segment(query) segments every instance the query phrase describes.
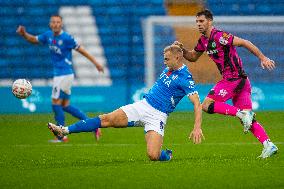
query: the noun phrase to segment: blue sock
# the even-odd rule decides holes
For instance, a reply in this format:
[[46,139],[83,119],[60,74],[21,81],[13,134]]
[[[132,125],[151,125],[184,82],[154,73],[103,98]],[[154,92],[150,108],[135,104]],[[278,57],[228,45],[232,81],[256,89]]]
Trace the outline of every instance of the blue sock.
[[73,133],[86,132],[90,132],[94,131],[99,128],[101,127],[101,121],[99,117],[94,117],[96,118],[85,119],[87,120],[82,120],[76,123],[71,125],[68,127],[69,133]]
[[134,127],[135,125],[135,121],[131,121],[130,123],[129,121],[127,126],[130,127]]
[[146,125],[142,122],[140,121],[139,121],[132,121],[128,122],[127,128],[128,127],[142,127]]
[[57,122],[57,125],[61,125],[64,126],[65,122],[64,113],[61,105],[58,105],[52,104],[52,107],[54,114],[55,121]]
[[73,116],[81,120],[85,120],[88,119],[87,115],[81,111],[77,108],[73,106],[69,105],[67,107],[63,107],[63,110],[68,113],[69,113]]
[[171,158],[169,152],[168,154],[168,150],[162,150],[161,153],[159,160],[160,161],[169,161]]

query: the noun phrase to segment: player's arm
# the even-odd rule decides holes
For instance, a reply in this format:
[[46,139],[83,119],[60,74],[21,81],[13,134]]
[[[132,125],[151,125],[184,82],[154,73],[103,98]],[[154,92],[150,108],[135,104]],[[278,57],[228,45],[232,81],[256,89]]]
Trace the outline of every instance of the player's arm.
[[81,46],[80,45],[78,49],[75,49],[81,54],[84,56],[94,64],[99,72],[104,72],[104,69],[102,65],[98,63],[94,57],[90,54]]
[[194,49],[189,51],[190,50],[185,49],[182,43],[178,41],[176,41],[172,44],[174,45],[178,45],[183,51],[183,57],[187,60],[191,62],[194,62],[198,60],[198,59],[202,54],[202,52],[196,52]]
[[26,33],[25,27],[20,25],[17,29],[16,32],[28,41],[32,43],[39,43],[36,37],[37,36],[32,35],[27,32]]
[[238,46],[245,47],[247,49],[253,54],[260,59],[262,68],[264,69],[266,68],[270,70],[274,69],[275,68],[275,64],[273,60],[271,60],[267,57],[252,43],[248,40],[247,40],[234,36],[233,43],[234,46]]
[[193,94],[188,96],[189,99],[192,103],[194,107],[195,120],[194,127],[191,133],[190,132],[189,138],[192,139],[195,144],[197,144],[201,143],[203,137],[204,140],[204,138],[201,127],[202,119],[202,107],[199,99],[199,95],[197,94]]

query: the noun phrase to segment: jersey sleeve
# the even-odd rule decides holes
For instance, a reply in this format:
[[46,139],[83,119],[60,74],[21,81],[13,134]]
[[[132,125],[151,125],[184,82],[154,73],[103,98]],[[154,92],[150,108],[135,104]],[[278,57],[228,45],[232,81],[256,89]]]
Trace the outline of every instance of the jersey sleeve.
[[185,95],[190,96],[194,94],[198,94],[198,93],[195,87],[195,82],[193,80],[192,76],[188,75],[190,76],[187,76],[187,78],[181,81],[181,87],[185,94]]
[[202,42],[201,38],[199,38],[198,42],[195,47],[194,50],[197,52],[204,52],[206,50]]
[[43,44],[47,44],[48,38],[48,32],[44,32],[46,33],[43,33],[39,35],[36,36],[36,37],[38,41],[39,42]]
[[218,33],[215,37],[215,41],[218,41],[221,45],[226,46],[231,46],[233,42],[234,36],[231,34],[227,32],[221,31],[222,32],[218,32]]
[[76,40],[75,40],[73,36],[69,35],[71,36],[68,36],[66,43],[66,44],[68,48],[77,50],[80,46]]

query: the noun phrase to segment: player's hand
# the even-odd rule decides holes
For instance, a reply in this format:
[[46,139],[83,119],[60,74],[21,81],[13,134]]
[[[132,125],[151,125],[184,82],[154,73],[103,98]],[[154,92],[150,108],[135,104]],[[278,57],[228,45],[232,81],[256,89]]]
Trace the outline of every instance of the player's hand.
[[19,35],[24,36],[24,35],[26,32],[25,27],[20,25],[19,25],[16,31]]
[[189,139],[193,141],[194,144],[198,144],[201,143],[203,137],[203,140],[205,140],[205,137],[204,137],[201,129],[195,129],[195,127],[191,133],[190,132]]
[[104,73],[104,68],[101,64],[97,64],[95,65],[97,70],[100,72]]
[[176,41],[171,45],[176,45],[180,47],[182,50],[184,48],[183,44],[181,42],[177,41]]
[[272,60],[266,57],[261,60],[261,65],[263,69],[267,68],[269,70],[273,70],[275,67],[275,62]]

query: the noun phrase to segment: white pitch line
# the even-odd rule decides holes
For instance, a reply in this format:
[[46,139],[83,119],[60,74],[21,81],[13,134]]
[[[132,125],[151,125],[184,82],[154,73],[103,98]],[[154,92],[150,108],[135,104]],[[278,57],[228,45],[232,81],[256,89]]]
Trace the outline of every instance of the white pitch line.
[[[14,145],[10,145],[8,146],[15,147],[23,148],[38,147],[48,147],[52,146],[57,147],[94,147],[99,146],[103,147],[128,146],[133,146],[144,145],[143,143],[139,144],[98,144],[94,143],[92,144],[49,144],[43,145],[45,144],[40,145],[36,144],[26,144]],[[234,145],[238,146],[245,145],[257,145],[261,144],[257,142],[249,143],[244,143],[246,142],[240,143],[236,142],[234,143],[202,143],[199,145],[208,146],[229,146]],[[173,146],[192,145],[192,143],[188,143],[186,144],[167,144],[168,146],[172,145]],[[276,142],[273,144],[279,144],[283,145],[284,143],[284,142]]]

